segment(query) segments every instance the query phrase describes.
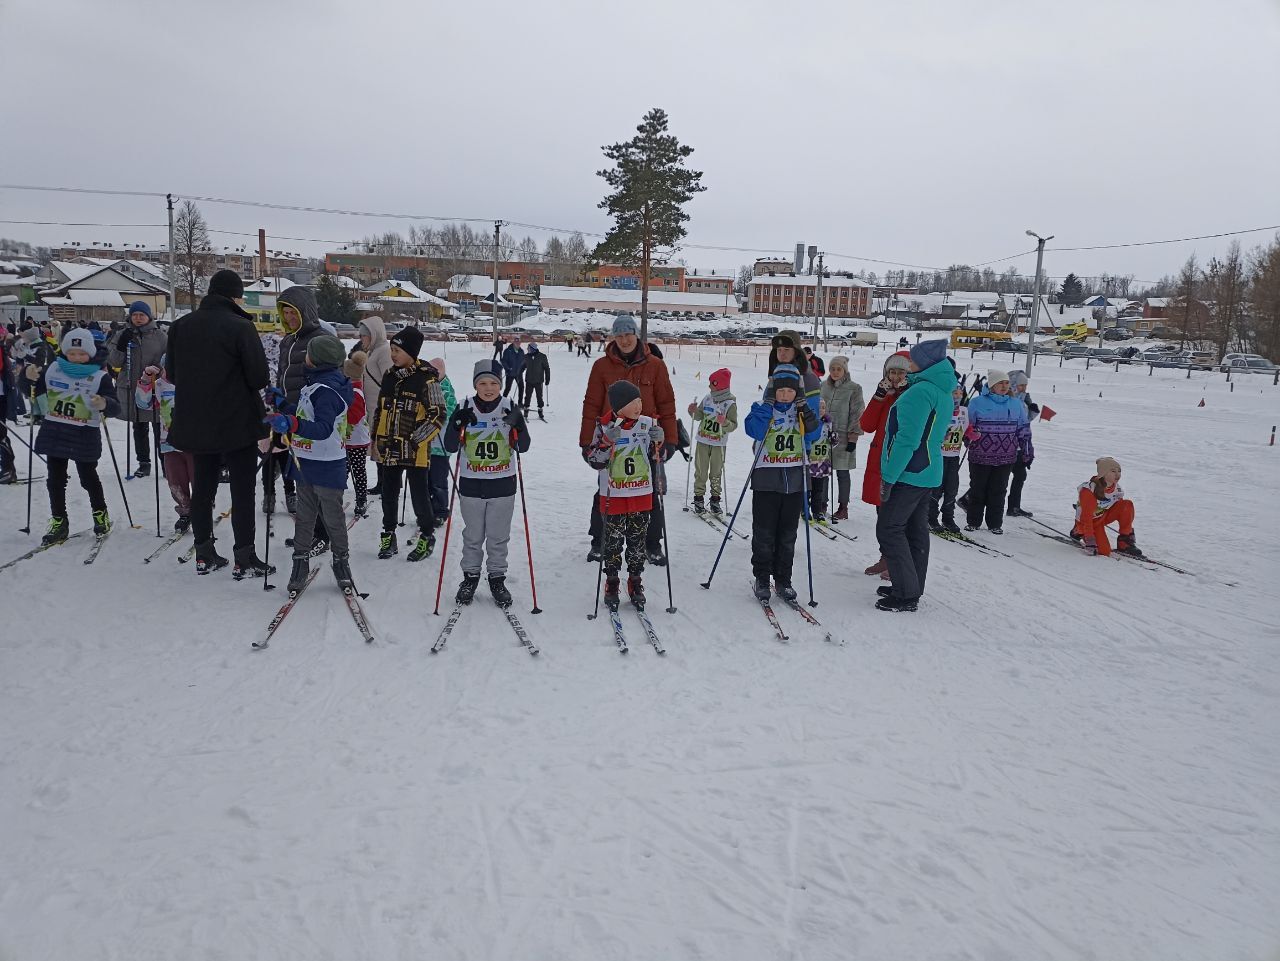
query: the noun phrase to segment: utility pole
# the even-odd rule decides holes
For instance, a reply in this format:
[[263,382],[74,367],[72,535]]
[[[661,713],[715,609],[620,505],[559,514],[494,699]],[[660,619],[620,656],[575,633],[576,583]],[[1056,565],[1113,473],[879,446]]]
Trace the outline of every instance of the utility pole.
[[1026,230],[1027,235],[1037,238],[1038,243],[1034,300],[1032,304],[1025,369],[1026,375],[1030,377],[1032,370],[1034,355],[1035,337],[1038,330],[1038,321],[1041,295],[1043,254],[1047,241],[1053,239],[1053,235],[1042,237],[1032,231]]
[[171,320],[177,320],[176,281],[176,266],[174,228],[174,202],[172,194],[166,194],[168,221],[169,274]]
[[494,269],[493,284],[493,298],[492,311],[493,333],[496,341],[498,334],[498,303],[499,299],[498,286],[498,270],[500,239],[500,231],[505,222],[497,219],[494,224],[494,252],[493,265]]
[[818,342],[820,322],[825,332],[825,318],[822,306],[823,288],[822,284],[823,276],[824,252],[819,252],[817,256],[818,266],[815,293],[815,304],[813,338],[816,347]]

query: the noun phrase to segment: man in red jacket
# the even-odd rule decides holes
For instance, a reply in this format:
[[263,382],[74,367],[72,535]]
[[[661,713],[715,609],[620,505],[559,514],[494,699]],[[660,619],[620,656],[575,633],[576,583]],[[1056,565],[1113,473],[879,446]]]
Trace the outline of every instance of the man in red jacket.
[[[583,403],[579,445],[586,459],[598,422],[609,410],[607,391],[611,384],[627,380],[639,389],[643,406],[642,414],[656,419],[663,430],[664,440],[661,458],[664,463],[675,451],[679,440],[675,395],[665,363],[639,337],[635,318],[630,315],[619,315],[612,326],[612,340],[592,366]],[[661,501],[658,497],[651,513],[646,542],[649,563],[658,566],[667,564],[661,542],[663,521]],[[598,561],[602,543],[602,526],[600,522],[597,496],[593,501],[591,524],[592,547],[588,561]],[[659,463],[657,474],[658,493],[665,493],[665,471]]]

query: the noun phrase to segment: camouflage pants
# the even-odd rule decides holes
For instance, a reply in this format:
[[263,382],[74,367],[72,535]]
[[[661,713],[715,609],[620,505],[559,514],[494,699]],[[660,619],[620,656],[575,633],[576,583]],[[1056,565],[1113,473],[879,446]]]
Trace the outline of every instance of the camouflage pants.
[[626,566],[629,573],[639,573],[643,571],[646,558],[646,539],[649,523],[649,511],[631,513],[605,517],[604,568],[609,575],[616,575],[622,567],[624,542],[626,550]]

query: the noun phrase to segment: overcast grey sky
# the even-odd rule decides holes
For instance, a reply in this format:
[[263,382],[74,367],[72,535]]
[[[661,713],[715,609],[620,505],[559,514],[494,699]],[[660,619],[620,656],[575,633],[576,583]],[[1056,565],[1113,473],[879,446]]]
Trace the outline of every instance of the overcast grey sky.
[[[1280,1],[1080,0],[1072,5],[1038,0],[815,2],[804,6],[756,0],[652,0],[644,4],[583,0],[471,3],[195,0],[0,0],[0,43],[5,69],[0,182],[164,191],[335,208],[489,218],[601,231],[601,145],[628,138],[648,107],[664,107],[708,189],[689,205],[691,243],[787,250],[800,239],[838,253],[931,266],[989,261],[1032,247],[1025,228],[1054,235],[1063,247],[1169,238],[1280,223],[1276,160],[1280,155]],[[163,201],[0,191],[0,219],[160,224]],[[205,204],[214,228],[342,240],[407,223]],[[1223,249],[1227,241],[1047,255],[1047,274],[1121,272],[1149,281],[1172,272],[1194,247],[1203,257]],[[69,240],[160,243],[162,230],[0,225],[0,233],[50,245]],[[688,250],[690,265],[728,270],[756,254]],[[884,271],[884,265],[834,258],[830,265]],[[1034,271],[1034,256],[995,265]],[[319,254],[326,244],[272,243]],[[1271,235],[1241,237],[1246,250]],[[218,245],[250,241],[220,233]]]

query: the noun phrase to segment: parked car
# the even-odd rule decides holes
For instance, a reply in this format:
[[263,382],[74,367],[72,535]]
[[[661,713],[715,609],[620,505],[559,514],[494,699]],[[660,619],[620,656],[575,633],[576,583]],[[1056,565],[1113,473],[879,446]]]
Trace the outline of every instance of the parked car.
[[337,334],[338,338],[352,339],[356,338],[358,334],[357,328],[353,325],[345,323],[337,323],[333,325]]
[[1190,353],[1182,351],[1162,352],[1146,357],[1147,363],[1152,367],[1170,368],[1174,367],[1181,368],[1190,366]]
[[1277,365],[1258,355],[1249,355],[1244,357],[1238,357],[1232,360],[1228,366],[1231,373],[1260,373],[1274,376],[1278,369]]
[[1127,330],[1120,328],[1107,328],[1102,335],[1102,339],[1108,341],[1126,341],[1133,338],[1133,334]]
[[1197,369],[1210,370],[1218,363],[1216,352],[1212,351],[1192,351],[1190,354],[1190,362],[1191,366]]
[[1082,344],[1070,344],[1062,349],[1061,356],[1066,359],[1074,359],[1086,357],[1090,355],[1091,351],[1095,349]]
[[1229,352],[1224,355],[1219,365],[1219,369],[1224,372],[1233,365],[1236,360],[1243,360],[1247,362],[1250,358],[1265,359],[1261,355],[1249,353],[1235,352]]

